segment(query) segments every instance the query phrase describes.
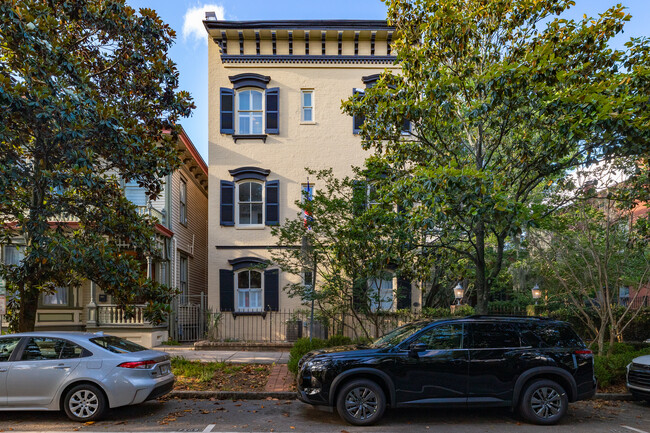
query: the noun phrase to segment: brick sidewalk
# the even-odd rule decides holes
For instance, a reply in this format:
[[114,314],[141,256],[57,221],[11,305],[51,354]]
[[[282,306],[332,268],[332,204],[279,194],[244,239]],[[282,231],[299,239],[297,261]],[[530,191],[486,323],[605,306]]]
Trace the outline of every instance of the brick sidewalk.
[[287,364],[275,364],[272,370],[265,388],[265,392],[283,392],[292,391],[292,386],[294,382],[294,378],[292,374],[288,371]]

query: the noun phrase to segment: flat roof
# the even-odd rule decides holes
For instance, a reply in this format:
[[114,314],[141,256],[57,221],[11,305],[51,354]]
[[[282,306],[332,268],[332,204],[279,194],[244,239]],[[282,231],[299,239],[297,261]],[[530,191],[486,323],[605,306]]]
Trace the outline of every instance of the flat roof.
[[206,30],[215,29],[280,29],[303,30],[385,30],[390,31],[396,28],[390,25],[384,20],[284,20],[267,20],[245,21],[231,21],[223,20],[207,19],[202,21]]

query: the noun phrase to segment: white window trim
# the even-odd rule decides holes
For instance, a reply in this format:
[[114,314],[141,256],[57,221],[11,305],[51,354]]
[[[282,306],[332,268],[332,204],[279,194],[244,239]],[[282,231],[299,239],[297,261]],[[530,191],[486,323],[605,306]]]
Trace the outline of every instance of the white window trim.
[[[234,282],[235,288],[235,312],[261,312],[264,310],[265,300],[265,289],[264,272],[260,270],[256,269],[247,268],[243,268],[235,272],[235,278]],[[239,305],[239,290],[240,290],[238,286],[239,274],[243,272],[247,272],[252,271],[257,272],[261,274],[261,288],[258,290],[261,290],[260,303],[261,303],[260,307],[254,308],[241,308]],[[244,290],[250,290],[250,281],[249,284],[249,288]]]
[[[235,96],[234,127],[235,135],[261,135],[265,134],[266,127],[265,123],[266,117],[266,90],[255,87],[248,87],[235,90]],[[239,131],[239,115],[240,111],[239,106],[239,97],[240,93],[246,91],[256,91],[262,93],[262,108],[261,112],[262,116],[262,127],[260,133],[251,133],[253,132],[241,133]],[[252,110],[247,110],[247,112],[256,112],[258,111]],[[252,129],[252,121],[250,125]]]
[[371,200],[371,195],[373,187],[375,195],[378,195],[376,184],[372,182],[368,182],[366,185],[366,208],[369,209],[380,204],[380,201],[377,201]]
[[[255,179],[243,179],[235,184],[235,229],[254,230],[265,229],[266,214],[265,216],[266,204],[266,183]],[[262,224],[240,224],[239,219],[239,189],[240,185],[246,183],[257,183],[262,185]]]
[[[315,92],[313,88],[303,88],[300,92],[300,124],[309,125],[316,125],[315,114]],[[304,100],[303,96],[306,92],[311,94],[311,106],[308,107],[303,105],[304,104]],[[312,112],[312,120],[308,121],[304,119],[304,108],[311,108]]]

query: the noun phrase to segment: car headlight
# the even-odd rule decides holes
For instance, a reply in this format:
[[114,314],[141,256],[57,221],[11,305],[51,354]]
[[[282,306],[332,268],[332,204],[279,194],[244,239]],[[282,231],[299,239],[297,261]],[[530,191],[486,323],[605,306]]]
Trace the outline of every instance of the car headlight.
[[305,367],[311,371],[321,371],[327,369],[330,363],[329,361],[316,359],[317,360],[308,360]]

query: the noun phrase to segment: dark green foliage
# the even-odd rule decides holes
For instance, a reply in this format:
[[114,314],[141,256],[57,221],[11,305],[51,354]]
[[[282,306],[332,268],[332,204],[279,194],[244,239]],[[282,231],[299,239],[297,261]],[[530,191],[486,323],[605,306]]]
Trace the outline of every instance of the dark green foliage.
[[327,345],[332,347],[341,346],[351,345],[353,341],[352,340],[352,339],[346,336],[340,335],[334,335],[327,339]]
[[604,388],[613,385],[622,385],[625,383],[626,371],[626,367],[634,358],[645,355],[650,355],[650,348],[646,344],[646,348],[636,349],[632,345],[620,344],[616,343],[613,348],[612,354],[607,356],[595,356],[595,373],[600,387]]
[[311,340],[308,338],[299,338],[294,344],[291,350],[288,363],[288,367],[289,371],[293,372],[294,374],[298,372],[298,364],[301,358],[310,351],[322,348],[327,347],[327,343],[326,340],[319,339],[315,338]]
[[[466,270],[457,276],[473,278],[478,313],[487,313],[490,288],[497,287],[510,243],[556,209],[544,199],[571,170],[616,155],[647,156],[650,81],[648,77],[650,46],[648,38],[631,39],[624,51],[611,49],[607,44],[622,30],[629,17],[620,3],[594,18],[570,20],[561,16],[574,3],[569,0],[467,0],[388,0],[388,21],[396,27],[394,43],[400,72],[386,72],[362,98],[352,98],[343,105],[348,114],[366,117],[360,133],[364,148],[375,150],[367,165],[381,168],[385,176],[376,176],[381,188],[379,195],[403,205],[408,225],[421,235],[421,241],[413,247],[452,253]],[[401,135],[400,128],[405,118],[411,122],[411,134]],[[639,186],[647,179],[647,175],[638,177]]]
[[371,341],[368,339],[357,339],[353,341],[351,338],[341,335],[332,335],[329,339],[325,340],[315,338],[311,340],[308,338],[302,338],[297,340],[291,350],[288,365],[288,369],[295,374],[298,372],[298,364],[300,360],[304,355],[313,350],[330,347],[345,346],[353,344],[363,345]]
[[[135,206],[125,199],[118,175],[145,188],[151,199],[161,192],[161,179],[181,164],[175,142],[179,118],[190,115],[193,106],[188,92],[178,91],[178,71],[167,55],[176,33],[150,9],[133,10],[124,0],[53,1],[29,0],[0,1],[0,156],[0,243],[25,243],[25,257],[18,266],[0,266],[0,276],[7,280],[14,327],[22,331],[33,329],[39,296],[56,286],[73,287],[83,279],[92,279],[130,314],[130,304],[146,302],[145,317],[155,323],[163,320],[172,295],[169,289],[145,278],[141,269],[143,256],[157,254],[154,238],[153,220],[137,214]],[[79,221],[73,225],[51,224],[51,221]],[[136,256],[122,254],[126,243]]]

